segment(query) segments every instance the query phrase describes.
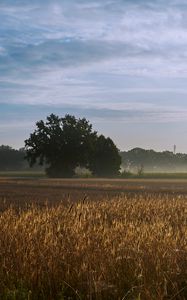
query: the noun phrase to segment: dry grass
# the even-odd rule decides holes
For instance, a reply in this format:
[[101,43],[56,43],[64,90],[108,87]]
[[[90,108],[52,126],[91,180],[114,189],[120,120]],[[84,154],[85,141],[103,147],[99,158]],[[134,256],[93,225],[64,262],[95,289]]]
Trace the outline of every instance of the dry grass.
[[45,207],[41,209],[34,206],[26,210],[15,211],[12,207],[0,213],[0,299],[6,300],[19,299],[99,299],[110,300],[140,299],[144,300],[181,299],[187,299],[187,200],[181,196],[157,195],[144,194],[146,195],[122,196],[110,200],[104,199],[98,202],[88,201],[66,205],[61,203],[54,207]]

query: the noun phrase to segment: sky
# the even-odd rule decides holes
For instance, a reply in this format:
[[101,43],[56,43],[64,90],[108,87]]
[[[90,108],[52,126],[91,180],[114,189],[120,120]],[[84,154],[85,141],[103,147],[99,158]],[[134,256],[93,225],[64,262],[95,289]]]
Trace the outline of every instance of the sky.
[[37,121],[52,113],[62,116],[68,113],[80,118],[85,117],[93,124],[93,128],[100,133],[111,137],[120,150],[127,150],[135,147],[139,147],[161,151],[173,149],[173,145],[177,144],[177,151],[187,153],[187,0],[181,0],[50,0],[0,0],[0,144],[7,144],[16,148],[24,146],[24,141],[34,129]]

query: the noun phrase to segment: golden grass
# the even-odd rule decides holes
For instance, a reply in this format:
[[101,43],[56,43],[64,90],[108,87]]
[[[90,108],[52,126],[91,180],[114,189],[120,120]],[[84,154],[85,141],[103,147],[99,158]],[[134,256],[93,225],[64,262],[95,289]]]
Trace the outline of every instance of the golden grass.
[[144,300],[187,299],[187,200],[182,196],[147,195],[136,195],[129,197],[124,195],[110,200],[104,199],[100,201],[87,201],[66,205],[62,203],[54,207],[47,207],[40,209],[34,206],[27,210],[14,211],[13,207],[0,213],[0,299],[55,299],[99,299],[110,300],[140,299]]

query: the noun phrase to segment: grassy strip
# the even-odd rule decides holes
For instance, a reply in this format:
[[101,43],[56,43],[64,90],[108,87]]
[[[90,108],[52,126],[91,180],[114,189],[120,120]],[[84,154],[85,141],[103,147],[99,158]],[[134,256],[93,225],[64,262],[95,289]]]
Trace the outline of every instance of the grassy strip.
[[156,179],[154,178],[162,179],[166,178],[167,179],[187,179],[187,173],[146,173],[142,175],[142,178],[152,178]]
[[37,177],[35,178],[41,177],[45,177],[45,172],[37,171],[2,171],[4,172],[0,172],[0,177],[32,177],[30,178]]
[[187,179],[187,173],[143,173],[139,175],[138,174],[134,174],[129,172],[123,172],[120,177],[126,179],[124,178],[140,179],[138,178],[147,179]]
[[[149,173],[135,174],[128,172],[123,172],[120,176],[116,178],[126,179],[127,178],[138,179],[142,178],[140,179],[187,179],[187,173]],[[21,177],[26,178],[24,177],[37,178],[45,178],[46,176],[45,172],[43,171],[2,171],[4,172],[0,172],[0,177]],[[76,176],[75,178],[93,178],[98,179],[96,178],[91,176],[77,175]]]

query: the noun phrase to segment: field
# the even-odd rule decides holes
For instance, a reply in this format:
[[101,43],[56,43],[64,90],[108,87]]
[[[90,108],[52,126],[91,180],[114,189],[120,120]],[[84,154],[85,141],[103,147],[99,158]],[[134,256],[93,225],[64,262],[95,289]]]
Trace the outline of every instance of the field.
[[1,264],[0,273],[0,299],[13,300],[38,299],[63,300],[67,299],[124,300],[158,300],[187,299],[187,180],[147,180],[143,179],[131,180],[78,179],[70,180],[51,180],[43,178],[14,178],[0,177],[0,260]]

